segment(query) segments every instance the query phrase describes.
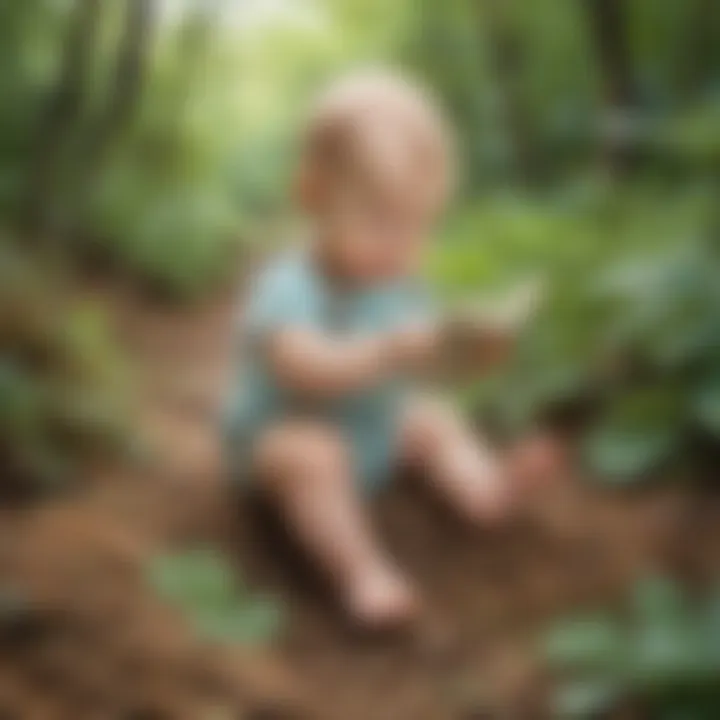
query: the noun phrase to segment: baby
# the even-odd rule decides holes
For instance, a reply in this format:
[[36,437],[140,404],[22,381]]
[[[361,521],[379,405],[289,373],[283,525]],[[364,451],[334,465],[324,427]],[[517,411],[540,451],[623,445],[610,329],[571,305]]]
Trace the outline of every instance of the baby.
[[441,345],[440,330],[418,274],[431,229],[447,201],[453,182],[452,152],[443,119],[423,91],[390,74],[363,74],[350,77],[333,86],[316,106],[306,134],[297,185],[297,201],[311,223],[310,245],[292,249],[266,267],[254,280],[242,320],[239,371],[229,411],[227,433],[235,466],[262,489],[305,552],[333,583],[346,612],[363,626],[382,627],[411,619],[419,607],[416,591],[378,544],[369,524],[365,500],[390,480],[398,463],[421,467],[419,475],[462,516],[475,524],[498,519],[507,509],[512,474],[495,459],[452,407],[413,391],[414,378],[433,361]]

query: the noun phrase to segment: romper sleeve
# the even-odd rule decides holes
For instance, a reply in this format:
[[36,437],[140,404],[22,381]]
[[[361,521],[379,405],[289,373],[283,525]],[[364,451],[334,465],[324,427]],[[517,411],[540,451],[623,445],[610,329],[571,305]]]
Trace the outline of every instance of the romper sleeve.
[[259,273],[251,282],[245,305],[240,314],[241,339],[252,346],[264,342],[270,334],[288,326],[318,327],[318,303],[316,291],[307,277],[296,264],[282,263],[267,268]]

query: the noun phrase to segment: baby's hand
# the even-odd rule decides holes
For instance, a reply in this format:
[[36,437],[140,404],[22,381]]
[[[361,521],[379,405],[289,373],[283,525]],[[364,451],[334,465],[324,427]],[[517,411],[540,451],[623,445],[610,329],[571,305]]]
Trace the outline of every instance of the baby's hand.
[[506,362],[514,352],[519,338],[524,330],[536,315],[542,301],[543,286],[537,281],[524,284],[502,298],[493,302],[465,304],[450,314],[443,324],[443,343],[445,360],[455,374],[488,369]]
[[445,361],[455,368],[487,368],[506,362],[513,353],[519,335],[515,329],[481,319],[479,320],[458,317],[448,319],[443,326],[443,347]]
[[405,326],[393,332],[389,339],[391,356],[396,366],[405,369],[415,369],[427,367],[434,359],[439,343],[439,330],[435,323],[427,322],[416,322]]

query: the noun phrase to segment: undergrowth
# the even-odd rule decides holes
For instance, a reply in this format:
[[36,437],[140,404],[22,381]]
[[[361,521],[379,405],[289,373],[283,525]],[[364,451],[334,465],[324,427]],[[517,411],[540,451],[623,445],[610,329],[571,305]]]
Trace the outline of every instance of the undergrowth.
[[544,659],[560,678],[554,701],[555,717],[571,720],[586,720],[601,717],[630,717],[639,717],[666,720],[685,718],[689,720],[714,720],[720,712],[720,588],[703,599],[693,598],[672,582],[663,578],[648,578],[638,582],[632,597],[621,612],[599,614],[560,621],[546,636],[543,651]]
[[219,554],[210,549],[202,547],[179,553],[163,555],[154,558],[148,568],[148,576],[151,584],[163,599],[172,603],[184,612],[197,632],[207,640],[226,643],[259,644],[275,638],[283,621],[281,607],[270,598],[258,596],[239,583],[232,570]]
[[125,447],[128,435],[124,420],[127,378],[101,309],[88,302],[77,301],[54,273],[7,243],[0,246],[0,495],[35,495],[70,487],[80,476],[86,464]]
[[585,460],[599,476],[620,481],[647,476],[657,469],[684,466],[720,448],[720,253],[709,221],[713,195],[701,189],[683,194],[644,193],[641,189],[605,192],[577,187],[572,192],[535,202],[513,197],[487,200],[452,224],[434,262],[433,273],[448,298],[486,291],[527,276],[541,279],[546,292],[536,317],[520,339],[515,361],[494,376],[463,389],[470,405],[480,406],[498,424],[511,431],[529,423],[568,416],[583,427],[582,440]]

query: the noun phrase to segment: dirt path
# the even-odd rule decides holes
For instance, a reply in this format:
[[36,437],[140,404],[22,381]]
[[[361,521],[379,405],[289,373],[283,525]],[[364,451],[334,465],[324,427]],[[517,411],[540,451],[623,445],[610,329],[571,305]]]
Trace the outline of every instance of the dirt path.
[[[10,631],[16,645],[0,644],[0,718],[14,720],[121,720],[133,718],[207,720],[243,717],[299,717],[351,720],[447,720],[542,717],[546,680],[531,659],[535,634],[556,614],[618,597],[637,574],[669,566],[688,574],[707,572],[720,549],[720,511],[717,502],[672,489],[622,496],[604,493],[576,480],[553,488],[526,519],[502,530],[470,535],[409,488],[397,487],[378,502],[378,526],[399,560],[416,578],[428,597],[428,621],[419,636],[371,643],[350,636],[322,598],[310,590],[294,560],[259,523],[253,510],[233,503],[222,474],[216,438],[217,400],[227,379],[232,307],[224,301],[191,313],[124,306],[117,320],[139,370],[141,397],[138,422],[153,451],[143,469],[104,471],[84,496],[39,510],[0,513],[0,579],[41,601],[43,613],[26,624],[0,621],[0,641]],[[242,651],[222,653],[201,645],[178,618],[153,598],[141,576],[144,559],[161,547],[199,540],[216,542],[254,584],[278,594],[288,609],[288,630],[277,647],[249,658]]]

